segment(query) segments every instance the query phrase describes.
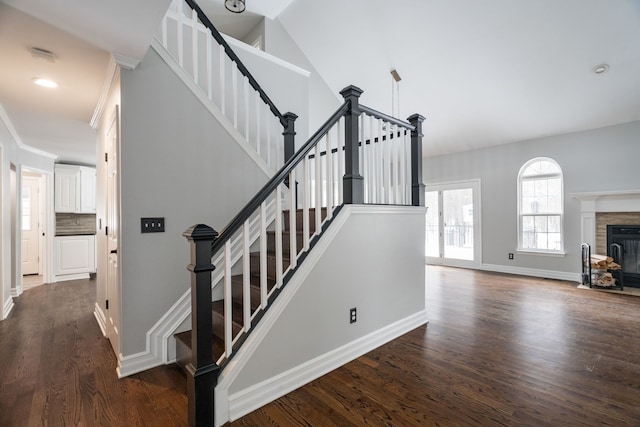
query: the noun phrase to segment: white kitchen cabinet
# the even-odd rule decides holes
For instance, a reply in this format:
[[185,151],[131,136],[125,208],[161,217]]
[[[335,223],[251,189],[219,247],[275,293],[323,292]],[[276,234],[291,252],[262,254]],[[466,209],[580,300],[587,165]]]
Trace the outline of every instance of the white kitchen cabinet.
[[55,166],[54,191],[54,202],[55,212],[60,213],[96,213],[96,173],[95,168],[80,166],[59,164]]
[[96,168],[80,167],[80,196],[78,213],[96,213]]
[[88,277],[88,274],[96,272],[95,257],[95,235],[75,235],[71,236],[56,236],[54,239],[54,274],[57,280],[67,280],[84,277]]
[[79,190],[80,176],[80,170],[78,166],[64,165],[55,165],[54,188],[54,204],[55,212],[64,213],[75,213],[78,205],[80,194]]

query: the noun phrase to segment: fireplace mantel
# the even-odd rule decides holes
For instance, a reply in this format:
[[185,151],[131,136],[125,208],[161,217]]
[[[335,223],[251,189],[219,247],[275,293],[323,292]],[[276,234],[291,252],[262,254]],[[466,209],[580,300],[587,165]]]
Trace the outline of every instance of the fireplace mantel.
[[640,212],[640,190],[626,190],[624,191],[613,191],[591,192],[573,193],[569,195],[580,202],[581,212],[581,227],[582,241],[589,244],[594,248],[596,243],[596,212]]

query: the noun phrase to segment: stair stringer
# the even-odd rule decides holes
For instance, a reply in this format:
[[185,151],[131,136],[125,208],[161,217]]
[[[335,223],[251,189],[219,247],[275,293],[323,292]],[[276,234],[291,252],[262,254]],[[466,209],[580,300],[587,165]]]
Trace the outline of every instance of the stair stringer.
[[193,80],[189,74],[181,67],[167,50],[162,45],[154,36],[151,46],[176,75],[211,114],[215,120],[219,122],[228,133],[249,156],[265,173],[269,177],[273,176],[275,172],[267,163],[246,140],[240,132],[234,127],[232,122],[227,118],[215,103],[208,99],[206,95],[198,85]]
[[[221,373],[215,392],[215,422],[217,426],[238,418],[270,402],[427,322],[425,306],[423,247],[425,234],[414,231],[424,229],[425,208],[400,206],[345,205],[249,336]],[[349,325],[349,307],[358,307],[359,321]],[[342,276],[345,271],[363,278],[361,283]],[[314,328],[312,332],[304,328],[305,322]],[[344,257],[345,252],[351,253],[352,257]]]

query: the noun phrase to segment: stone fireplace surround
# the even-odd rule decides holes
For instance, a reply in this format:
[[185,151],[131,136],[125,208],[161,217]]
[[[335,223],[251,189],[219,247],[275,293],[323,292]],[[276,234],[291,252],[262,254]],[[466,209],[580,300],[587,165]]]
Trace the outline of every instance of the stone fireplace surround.
[[640,224],[640,190],[628,190],[626,191],[611,191],[595,192],[573,193],[571,197],[580,201],[581,207],[581,241],[591,245],[593,253],[606,254],[606,224]]

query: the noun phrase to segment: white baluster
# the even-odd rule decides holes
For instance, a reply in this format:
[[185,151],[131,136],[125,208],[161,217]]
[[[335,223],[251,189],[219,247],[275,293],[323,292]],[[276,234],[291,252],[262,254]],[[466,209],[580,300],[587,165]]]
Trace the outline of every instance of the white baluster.
[[325,186],[327,194],[327,200],[326,204],[327,208],[327,213],[326,220],[331,219],[334,204],[333,185],[333,169],[331,128],[326,136],[326,154],[325,159],[326,165],[326,171],[325,175],[326,179],[326,184]]
[[256,123],[256,148],[258,155],[265,159],[261,149],[261,136],[260,131],[261,115],[262,111],[261,106],[261,100],[258,91],[254,91],[255,97],[255,101]]
[[198,30],[197,26],[198,22],[197,12],[194,10],[192,10],[191,24],[192,28],[192,56],[193,76],[194,81],[197,85],[199,80],[198,51]]
[[338,184],[339,204],[342,204],[343,200],[343,187],[344,165],[344,152],[343,148],[345,143],[344,140],[344,135],[343,118],[341,117],[338,121],[337,127],[338,131],[338,150],[337,154],[338,168]]
[[243,225],[242,231],[243,243],[243,285],[242,289],[243,295],[243,319],[244,331],[248,332],[251,327],[251,306],[250,283],[250,229],[249,222],[247,219]]
[[238,71],[236,62],[232,61],[231,78],[232,76],[232,92],[233,112],[233,120],[234,128],[238,130],[238,88],[237,77]]
[[290,260],[290,268],[295,268],[297,264],[297,237],[296,232],[297,228],[296,219],[297,221],[296,181],[295,172],[291,171],[289,175],[289,220],[290,254],[289,252]]
[[164,48],[168,50],[168,33],[167,26],[168,14],[163,18],[162,23],[161,31],[162,33],[162,44]]
[[397,132],[397,126],[391,125],[392,138],[390,141],[391,157],[390,168],[392,185],[391,198],[391,204],[399,204],[399,197],[398,193],[399,189],[398,168],[399,163],[398,152],[398,148],[399,142]]
[[363,182],[364,190],[363,188],[364,203],[370,203],[368,196],[368,189],[371,185],[370,179],[370,175],[368,172],[366,158],[367,160],[366,144],[365,125],[364,127],[365,118],[365,114],[361,114],[358,118],[359,131],[361,143],[360,144],[360,165],[361,175],[364,177]]
[[184,67],[184,56],[183,49],[184,51],[183,38],[183,16],[184,18],[183,9],[183,1],[178,1],[177,6],[177,38],[178,58],[178,62],[181,67]]
[[320,233],[321,225],[322,194],[322,172],[320,151],[319,144],[316,144],[314,152],[315,154],[314,160],[315,178],[315,234],[316,235]]
[[369,197],[370,203],[377,203],[375,190],[378,180],[378,178],[375,172],[374,165],[374,158],[375,160],[374,151],[375,147],[374,124],[374,117],[370,115],[368,116],[369,128],[369,135],[368,158],[369,189]]
[[406,129],[401,128],[401,134],[399,142],[400,148],[400,172],[399,170],[400,176],[401,198],[398,203],[402,205],[407,205],[407,201],[406,196],[407,196],[406,187],[406,176],[407,178],[406,170],[407,166],[406,159]]
[[301,188],[303,193],[302,197],[303,203],[303,245],[305,251],[309,250],[310,245],[309,232],[309,210],[310,196],[309,167],[309,162],[308,155],[305,155],[303,159],[302,171]]
[[272,121],[270,116],[269,118],[269,114],[267,111],[267,117],[265,121],[266,132],[267,139],[266,143],[267,163],[272,169],[276,169],[275,168],[272,164],[271,153],[271,121]]
[[281,199],[282,197],[281,186],[277,185],[275,192],[275,225],[276,251],[276,285],[278,288],[282,286],[283,265],[282,246],[282,231],[283,233],[282,224],[282,203]]
[[219,76],[220,98],[220,108],[224,116],[226,116],[225,106],[226,92],[225,70],[226,54],[223,46],[219,44],[219,57],[220,61],[219,65],[220,69]]
[[383,177],[383,167],[382,153],[384,144],[383,139],[383,127],[382,120],[378,119],[377,121],[378,127],[378,141],[376,149],[376,170],[375,174],[378,178],[377,179],[377,204],[384,204],[383,193],[384,180]]
[[249,80],[245,75],[244,80],[244,101],[245,123],[245,138],[248,143],[251,144],[249,136]]
[[226,241],[224,251],[224,269],[225,267],[224,276],[224,341],[226,357],[229,358],[232,353],[233,336],[232,335],[232,301],[231,278],[231,265],[232,261],[231,256],[231,239]]
[[261,308],[264,309],[267,305],[268,300],[267,273],[267,223],[266,202],[263,202],[260,207],[260,288]]
[[386,139],[384,144],[383,167],[385,183],[385,189],[384,193],[385,199],[385,204],[390,204],[392,191],[391,190],[391,172],[390,168],[391,162],[391,124],[386,122],[386,129],[385,133]]
[[212,37],[207,29],[205,33],[206,37],[206,66],[207,88],[207,92],[209,100],[213,101],[213,70],[212,59],[213,55],[212,50]]

